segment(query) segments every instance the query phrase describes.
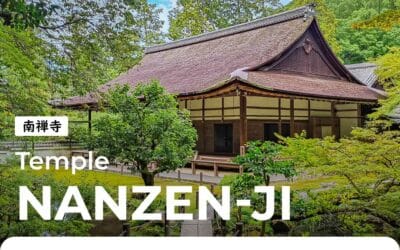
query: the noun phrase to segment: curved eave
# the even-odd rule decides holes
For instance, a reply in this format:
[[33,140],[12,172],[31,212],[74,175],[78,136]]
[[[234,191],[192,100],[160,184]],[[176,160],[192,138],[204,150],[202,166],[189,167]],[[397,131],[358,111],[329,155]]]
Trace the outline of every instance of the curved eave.
[[229,79],[204,90],[195,92],[185,93],[178,94],[177,97],[183,97],[181,98],[199,96],[209,94],[213,92],[224,88],[236,82],[239,82],[243,84],[261,91],[271,92],[279,94],[286,95],[293,97],[308,99],[314,99],[333,100],[341,102],[352,102],[373,104],[377,103],[378,99],[369,99],[351,98],[338,96],[334,96],[311,94],[301,93],[294,91],[290,91],[277,89],[261,85],[236,76]]

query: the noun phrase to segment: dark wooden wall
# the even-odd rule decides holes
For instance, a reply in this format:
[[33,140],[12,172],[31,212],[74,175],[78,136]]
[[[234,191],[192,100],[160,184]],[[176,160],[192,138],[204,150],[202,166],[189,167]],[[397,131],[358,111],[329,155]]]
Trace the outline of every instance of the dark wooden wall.
[[[249,141],[256,140],[264,140],[264,124],[267,123],[274,123],[278,124],[278,121],[264,120],[249,120],[248,123],[248,139]],[[304,130],[308,132],[308,121],[295,121],[294,128],[294,133],[300,133]],[[282,121],[282,123],[288,124],[291,122],[288,120],[286,121]]]
[[[214,149],[214,124],[233,124],[233,155],[238,155],[240,152],[240,130],[239,120],[233,120],[231,121],[203,121],[193,121],[193,124],[197,131],[198,135],[198,139],[196,149],[200,154],[215,154]],[[255,140],[264,140],[264,123],[277,123],[277,121],[263,120],[248,120],[247,129],[248,137],[248,141]],[[308,121],[295,121],[295,133],[301,133],[303,130],[308,131],[309,126]],[[289,124],[289,121],[283,121],[283,123]]]
[[215,154],[214,145],[214,124],[233,124],[233,150],[232,154],[237,156],[240,152],[240,137],[239,124],[239,120],[225,121],[224,122],[220,121],[209,121],[193,121],[193,124],[197,131],[198,135],[198,141],[196,146],[196,150],[201,154]]

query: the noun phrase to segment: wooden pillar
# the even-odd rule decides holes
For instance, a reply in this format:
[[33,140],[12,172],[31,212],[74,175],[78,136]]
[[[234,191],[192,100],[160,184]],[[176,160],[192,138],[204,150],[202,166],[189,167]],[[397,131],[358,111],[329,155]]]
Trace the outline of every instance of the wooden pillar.
[[224,121],[224,97],[221,97],[221,120]]
[[240,146],[244,146],[246,144],[247,140],[247,99],[246,92],[242,91],[240,91]]
[[[88,114],[88,131],[90,140],[91,140],[92,134],[92,111],[89,107]],[[89,150],[93,150],[93,147],[91,142],[89,145]]]
[[202,98],[202,108],[201,113],[202,111],[201,115],[202,113],[202,122],[206,121],[205,120],[205,100],[206,99]]
[[196,173],[196,164],[192,161],[191,163],[192,175],[195,175]]
[[362,108],[361,104],[357,104],[357,125],[358,127],[362,127],[363,123],[363,119],[361,110],[361,106]]
[[188,105],[187,101],[189,100],[185,99],[184,104],[185,109],[187,109],[188,106],[187,103]]
[[337,118],[336,113],[337,113],[336,109],[335,102],[331,102],[331,124],[332,136],[333,134],[336,138],[337,139],[339,138],[338,129],[338,127],[336,123],[336,116]]
[[281,99],[279,96],[278,101],[278,131],[281,136],[282,134],[282,122],[281,107],[282,106],[281,103]]
[[214,171],[214,176],[218,177],[218,166],[216,162],[213,163]]
[[88,111],[88,127],[89,135],[91,135],[92,127],[92,111],[90,108]]
[[292,98],[290,98],[290,136],[292,136],[293,138],[295,131],[294,114],[294,99]]

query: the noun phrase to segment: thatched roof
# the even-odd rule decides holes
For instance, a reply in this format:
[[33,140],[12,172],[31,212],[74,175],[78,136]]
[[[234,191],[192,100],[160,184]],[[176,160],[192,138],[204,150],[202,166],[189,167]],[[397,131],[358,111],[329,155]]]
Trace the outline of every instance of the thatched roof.
[[[329,98],[339,98],[369,101],[377,100],[377,94],[360,84],[338,61],[334,55],[335,62],[349,75],[348,80],[305,77],[292,75],[258,73],[254,71],[246,73],[246,69],[252,69],[277,59],[303,36],[311,25],[317,26],[313,13],[313,7],[308,5],[300,8],[247,23],[189,38],[148,48],[142,61],[125,73],[100,87],[98,92],[105,92],[117,84],[129,84],[133,86],[141,82],[147,82],[154,79],[158,81],[170,92],[181,96],[198,94],[228,82],[233,78],[268,87],[277,91],[305,95],[323,96]],[[91,94],[84,97],[74,97],[63,101],[59,106],[78,106],[84,104],[93,104],[97,102],[96,95]],[[240,76],[243,71],[248,78]]]

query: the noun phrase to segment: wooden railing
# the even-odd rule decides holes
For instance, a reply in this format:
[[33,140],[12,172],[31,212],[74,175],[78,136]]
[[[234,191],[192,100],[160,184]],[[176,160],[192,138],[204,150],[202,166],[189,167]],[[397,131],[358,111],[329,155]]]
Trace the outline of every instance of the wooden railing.
[[4,142],[0,142],[0,150],[10,150],[25,149],[25,148],[29,149],[33,148],[38,149],[43,149],[62,148],[79,148],[84,146],[84,144],[79,142],[71,141],[44,141],[40,142],[26,141],[2,141]]
[[219,168],[226,168],[236,170],[238,170],[241,175],[243,172],[243,167],[236,163],[232,162],[232,158],[230,157],[211,156],[201,155],[196,155],[194,158],[191,162],[192,174],[195,175],[196,173],[196,166],[208,166],[213,167],[214,175],[215,176],[219,176]]

